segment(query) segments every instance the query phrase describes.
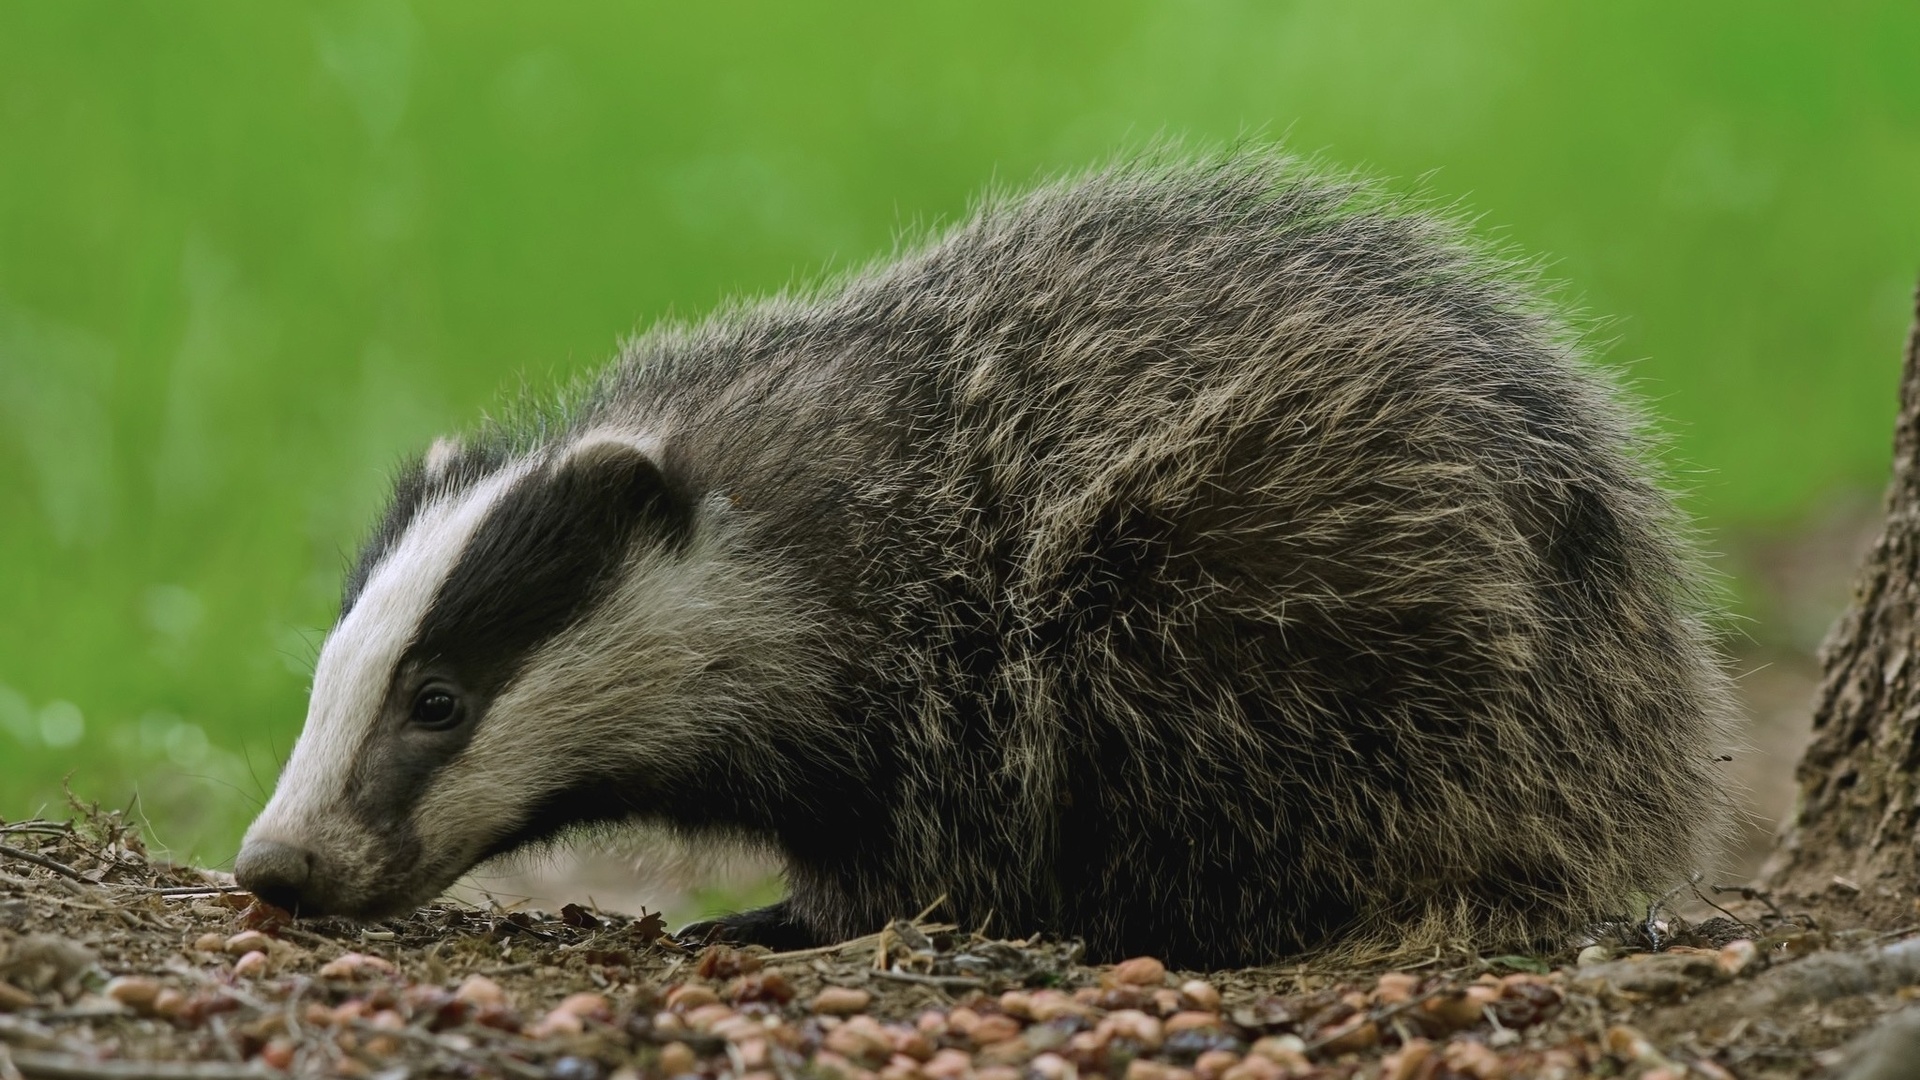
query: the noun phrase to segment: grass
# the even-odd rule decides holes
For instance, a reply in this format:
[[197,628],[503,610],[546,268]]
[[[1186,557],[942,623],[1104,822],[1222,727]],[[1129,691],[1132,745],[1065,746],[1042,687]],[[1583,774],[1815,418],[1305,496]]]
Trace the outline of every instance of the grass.
[[519,5],[479,0],[284,5],[68,2],[0,4],[0,813],[58,804],[60,777],[77,770],[83,792],[140,802],[176,853],[223,862],[299,726],[308,670],[350,550],[379,499],[388,463],[520,387],[551,385],[601,362],[636,328],[883,254],[904,224],[953,218],[980,187],[1075,167],[1166,133],[1202,141],[1271,136],[1474,211],[1485,234],[1540,255],[1674,433],[1673,464],[1709,527],[1787,520],[1884,476],[1899,339],[1919,258],[1920,6],[1623,2],[1582,8],[1488,1],[1170,2]]

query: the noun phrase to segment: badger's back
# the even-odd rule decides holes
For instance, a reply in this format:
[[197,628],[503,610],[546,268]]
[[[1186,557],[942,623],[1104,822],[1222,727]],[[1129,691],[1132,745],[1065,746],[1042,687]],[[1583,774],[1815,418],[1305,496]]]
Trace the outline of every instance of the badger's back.
[[989,205],[926,248],[818,295],[756,305],[636,341],[575,420],[578,428],[624,427],[658,440],[666,470],[693,491],[725,495],[739,525],[730,550],[767,572],[817,627],[835,743],[830,767],[739,779],[726,816],[773,835],[789,857],[793,913],[822,936],[861,933],[944,895],[956,921],[1083,936],[1097,955],[1150,951],[1192,965],[1254,962],[1336,942],[1357,949],[1539,940],[1663,889],[1703,862],[1726,803],[1716,769],[1729,693],[1699,620],[1694,574],[1668,498],[1651,479],[1632,413],[1531,295],[1444,225],[1274,159],[1250,157],[1197,165],[1124,167]]

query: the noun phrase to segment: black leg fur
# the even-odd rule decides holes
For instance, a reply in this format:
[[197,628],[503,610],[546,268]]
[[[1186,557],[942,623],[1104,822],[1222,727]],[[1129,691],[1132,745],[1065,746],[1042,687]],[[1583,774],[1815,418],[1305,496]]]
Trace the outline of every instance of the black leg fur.
[[787,951],[814,947],[823,943],[815,932],[795,919],[787,899],[767,906],[692,923],[680,930],[675,936],[683,944],[697,946],[715,942],[763,946],[776,951]]

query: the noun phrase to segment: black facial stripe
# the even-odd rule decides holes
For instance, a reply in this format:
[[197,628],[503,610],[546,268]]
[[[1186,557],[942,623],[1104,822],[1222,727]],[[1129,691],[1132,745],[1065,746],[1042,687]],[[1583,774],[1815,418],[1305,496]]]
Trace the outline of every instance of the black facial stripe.
[[467,691],[489,697],[504,684],[531,651],[565,627],[611,586],[635,544],[645,538],[677,546],[688,527],[688,508],[650,459],[634,450],[620,448],[576,457],[559,468],[544,468],[519,480],[481,524],[436,595],[400,665],[446,666]]

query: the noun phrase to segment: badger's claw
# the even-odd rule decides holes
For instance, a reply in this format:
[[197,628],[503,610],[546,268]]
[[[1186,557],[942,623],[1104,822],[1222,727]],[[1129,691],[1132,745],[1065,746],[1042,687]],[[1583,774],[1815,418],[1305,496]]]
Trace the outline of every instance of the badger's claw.
[[786,900],[771,905],[689,924],[675,933],[675,940],[684,946],[696,948],[719,942],[741,945],[760,945],[776,951],[786,951],[813,947],[822,943],[819,935],[796,920]]

